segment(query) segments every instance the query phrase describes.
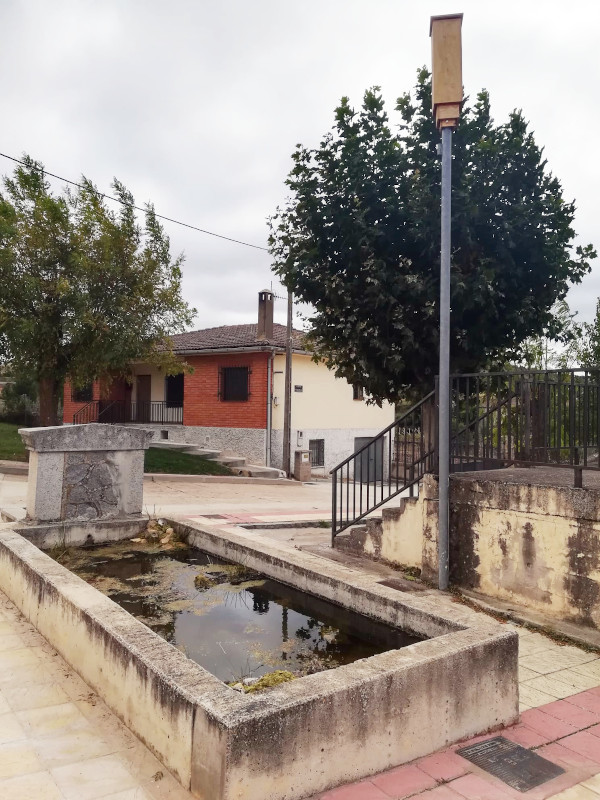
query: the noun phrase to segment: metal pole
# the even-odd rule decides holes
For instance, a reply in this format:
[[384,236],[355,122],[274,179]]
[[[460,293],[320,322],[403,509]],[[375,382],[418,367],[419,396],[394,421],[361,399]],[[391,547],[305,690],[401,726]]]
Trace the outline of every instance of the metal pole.
[[285,382],[284,407],[283,450],[283,468],[289,478],[291,471],[290,463],[291,459],[291,396],[292,374],[292,345],[293,331],[292,327],[293,307],[293,297],[292,292],[288,290],[287,322],[286,345]]
[[449,504],[450,382],[450,262],[451,240],[451,161],[452,131],[451,127],[442,127],[442,177],[441,226],[440,302],[439,387],[439,440],[438,444],[439,460],[439,524],[438,541],[439,589],[447,590],[449,582]]

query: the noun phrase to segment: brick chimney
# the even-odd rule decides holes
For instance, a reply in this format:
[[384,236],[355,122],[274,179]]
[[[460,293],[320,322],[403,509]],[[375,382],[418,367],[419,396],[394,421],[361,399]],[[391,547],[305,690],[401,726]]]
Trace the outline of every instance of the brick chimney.
[[266,340],[273,339],[273,306],[274,294],[269,290],[264,290],[259,292],[258,313],[257,340]]

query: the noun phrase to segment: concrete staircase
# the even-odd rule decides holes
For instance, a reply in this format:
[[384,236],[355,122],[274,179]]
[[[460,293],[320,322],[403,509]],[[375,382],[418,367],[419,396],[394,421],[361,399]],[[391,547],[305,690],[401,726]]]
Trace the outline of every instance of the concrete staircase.
[[208,460],[213,460],[229,468],[232,474],[247,477],[267,478],[276,479],[285,477],[281,470],[264,466],[248,464],[245,457],[236,455],[222,455],[221,451],[217,450],[204,448],[193,444],[164,440],[155,440],[150,444],[151,448],[182,452],[201,457]]

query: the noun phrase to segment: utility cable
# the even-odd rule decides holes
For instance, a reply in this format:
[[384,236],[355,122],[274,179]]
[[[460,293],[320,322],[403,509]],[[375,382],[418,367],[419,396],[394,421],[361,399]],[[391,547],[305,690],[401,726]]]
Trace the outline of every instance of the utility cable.
[[[268,248],[256,245],[210,231],[157,213],[155,213],[156,218],[170,222],[214,237],[251,248],[268,252]],[[96,193],[101,197],[127,206],[137,211],[146,212],[145,208],[130,204],[109,195],[96,190]],[[44,174],[81,189],[85,188],[81,184],[48,171],[43,167],[39,170]],[[24,166],[30,166],[21,160],[0,152],[0,156]]]

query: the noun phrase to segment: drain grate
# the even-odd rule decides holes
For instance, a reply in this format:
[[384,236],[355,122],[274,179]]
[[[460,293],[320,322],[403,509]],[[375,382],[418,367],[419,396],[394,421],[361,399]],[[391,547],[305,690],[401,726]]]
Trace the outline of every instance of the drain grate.
[[500,736],[457,750],[458,754],[501,780],[513,788],[521,792],[525,792],[546,782],[565,772],[561,767],[511,741]]

